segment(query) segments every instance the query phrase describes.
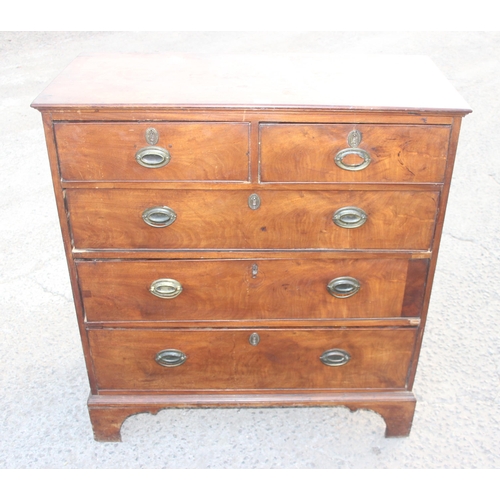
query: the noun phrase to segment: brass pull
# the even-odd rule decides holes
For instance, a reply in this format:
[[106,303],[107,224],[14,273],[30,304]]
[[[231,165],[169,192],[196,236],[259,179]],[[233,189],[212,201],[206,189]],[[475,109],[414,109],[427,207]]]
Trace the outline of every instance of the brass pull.
[[361,209],[357,207],[344,207],[337,210],[334,214],[332,218],[334,223],[338,226],[344,228],[356,228],[362,226],[367,220],[367,214]]
[[142,217],[145,223],[153,227],[166,227],[174,223],[177,216],[174,210],[166,206],[160,206],[156,207],[152,207],[147,209],[142,213]]
[[187,359],[186,354],[181,351],[174,349],[167,349],[161,351],[157,353],[155,357],[155,361],[162,366],[167,367],[174,367],[182,365]]
[[159,279],[150,284],[150,292],[154,295],[160,298],[167,299],[172,299],[178,296],[183,290],[182,286],[177,280],[173,279]]
[[142,166],[148,168],[159,168],[169,163],[171,157],[169,152],[166,149],[154,146],[149,146],[139,150],[135,156],[136,161]]
[[360,289],[360,283],[357,279],[350,277],[340,277],[332,280],[328,283],[327,288],[328,292],[333,296],[337,298],[348,298],[356,294]]
[[324,352],[320,357],[321,362],[328,366],[335,367],[344,365],[350,361],[351,357],[349,353],[343,350],[337,349],[332,349]]
[[[349,133],[347,140],[349,147],[338,152],[335,158],[335,162],[340,168],[351,171],[358,171],[364,169],[370,164],[371,160],[369,153],[362,149],[358,148],[362,138],[361,134],[358,130],[354,130]],[[344,163],[344,159],[349,155],[354,155],[360,157],[362,161],[360,163],[352,164]]]

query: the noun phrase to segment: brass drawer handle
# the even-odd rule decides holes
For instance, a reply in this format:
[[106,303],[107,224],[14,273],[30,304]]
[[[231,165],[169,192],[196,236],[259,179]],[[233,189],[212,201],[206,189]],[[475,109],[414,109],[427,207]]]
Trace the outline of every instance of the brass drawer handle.
[[160,298],[167,299],[172,299],[178,296],[183,290],[182,286],[177,280],[173,279],[159,279],[150,284],[150,292],[154,295]]
[[321,362],[328,366],[334,367],[341,366],[346,364],[350,361],[351,357],[349,353],[343,350],[337,349],[332,349],[324,352],[320,357]]
[[166,227],[174,223],[177,216],[174,210],[166,206],[160,206],[156,207],[152,207],[147,209],[142,213],[142,217],[145,223],[153,227]]
[[135,156],[136,161],[142,166],[148,168],[159,168],[169,163],[171,157],[169,152],[165,149],[159,147],[153,146],[149,146],[139,150]]
[[367,220],[367,214],[361,209],[357,207],[344,207],[337,210],[334,214],[332,218],[334,223],[338,226],[344,228],[356,228],[362,226]]
[[[370,155],[364,150],[357,148],[347,148],[339,151],[335,157],[335,163],[341,168],[345,170],[353,171],[357,171],[365,169],[369,165],[371,161]],[[344,158],[350,155],[356,155],[360,157],[362,161],[356,164],[347,164],[343,162]]]
[[348,298],[356,294],[360,289],[360,283],[357,279],[350,277],[340,277],[332,280],[328,283],[327,288],[328,292],[333,296],[337,298]]
[[[358,148],[362,138],[361,132],[354,130],[348,134],[347,140],[349,147],[338,152],[335,158],[335,162],[341,169],[352,171],[358,171],[367,167],[371,161],[371,157],[365,150]],[[344,158],[353,155],[360,157],[362,161],[360,163],[352,164],[344,163]]]
[[187,359],[186,354],[181,351],[174,349],[167,349],[161,351],[157,353],[155,357],[155,361],[162,366],[167,367],[174,367],[182,365]]

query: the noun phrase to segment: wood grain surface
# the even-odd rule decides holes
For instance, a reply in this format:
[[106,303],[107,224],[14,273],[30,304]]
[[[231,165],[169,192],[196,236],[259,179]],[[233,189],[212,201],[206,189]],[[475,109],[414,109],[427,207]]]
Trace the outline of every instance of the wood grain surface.
[[[405,290],[408,262],[404,259],[309,259],[305,260],[289,258],[277,260],[194,260],[128,261],[78,261],[77,266],[87,321],[124,321],[213,320],[351,318],[388,318],[401,316]],[[332,279],[347,276],[355,278],[362,284],[359,292],[348,298],[336,298],[329,294],[326,287]],[[176,279],[184,288],[180,295],[172,299],[159,298],[149,292],[150,284],[159,279]],[[258,266],[257,274],[253,277],[253,264]]]
[[[248,123],[177,122],[159,123],[131,123],[56,123],[54,127],[56,136],[59,164],[62,179],[73,180],[164,180],[246,181],[249,175],[249,146],[248,141],[249,127]],[[145,131],[152,126],[159,132],[159,140],[156,146],[166,149],[171,155],[170,163],[159,168],[147,168],[138,164],[134,156],[140,149],[148,146],[145,137]]]
[[[396,191],[262,191],[222,191],[158,190],[72,189],[65,191],[74,245],[78,249],[314,249],[392,249],[425,250],[430,248],[440,192]],[[332,217],[337,210],[351,206],[359,207],[367,214],[367,220],[363,226],[356,228],[342,228],[333,223]],[[177,215],[175,222],[168,227],[153,227],[143,222],[142,213],[150,207],[170,207]],[[260,209],[251,210],[248,205],[249,196],[257,192],[261,199]]]
[[[446,126],[425,126],[333,124],[260,124],[261,148],[260,152],[261,176],[263,182],[431,182],[438,183],[443,182],[450,132],[450,128]],[[337,153],[349,147],[347,142],[348,134],[355,129],[362,133],[362,139],[358,148],[365,150],[371,156],[371,162],[365,169],[357,171],[348,171],[337,166],[334,160]],[[358,155],[351,158],[347,157],[345,163],[361,163]]]
[[[333,329],[312,331],[291,329],[287,330],[193,330],[189,331],[153,330],[103,330],[90,330],[89,337],[99,389],[161,390],[184,389],[275,389],[298,388],[308,389],[335,388],[404,388],[416,335],[416,329],[368,329],[337,330]],[[183,352],[187,357],[185,363],[176,367],[163,367],[155,361],[156,353],[165,349],[175,349]],[[320,361],[320,356],[329,349],[340,349],[350,354],[351,358],[347,364],[335,367],[327,366]],[[255,331],[261,337],[257,346],[250,345],[248,338]]]

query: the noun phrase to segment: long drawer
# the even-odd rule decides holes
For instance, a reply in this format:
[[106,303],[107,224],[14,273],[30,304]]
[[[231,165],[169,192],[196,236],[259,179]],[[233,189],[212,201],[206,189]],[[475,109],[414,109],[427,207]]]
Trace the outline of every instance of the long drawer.
[[89,340],[99,390],[119,390],[224,389],[355,388],[404,388],[415,343],[416,329],[300,330],[197,330],[183,331],[155,330],[89,330]]
[[74,246],[78,249],[349,249],[396,249],[429,250],[432,239],[439,196],[439,192],[405,191],[289,191],[267,190],[259,193],[260,207],[256,210],[250,210],[248,200],[254,191],[236,190],[211,191],[181,190],[69,189],[66,193]]
[[[199,122],[129,122],[127,123],[58,123],[54,125],[57,145],[59,167],[62,178],[66,180],[99,181],[181,181],[191,180],[212,181],[248,181],[249,169],[249,123]],[[146,139],[146,132],[153,126],[158,135],[150,145]],[[137,155],[141,156],[141,162],[151,165],[145,166],[138,162]],[[162,159],[168,163],[160,167]]]
[[77,268],[87,321],[133,321],[275,319],[382,318],[409,316],[417,316],[421,309],[427,264],[427,260],[387,259],[289,259],[226,260],[78,261]]
[[[439,183],[443,182],[447,156],[450,131],[449,126],[342,124],[260,124],[260,148],[261,178],[263,182],[419,182]],[[359,133],[350,136],[353,131]]]

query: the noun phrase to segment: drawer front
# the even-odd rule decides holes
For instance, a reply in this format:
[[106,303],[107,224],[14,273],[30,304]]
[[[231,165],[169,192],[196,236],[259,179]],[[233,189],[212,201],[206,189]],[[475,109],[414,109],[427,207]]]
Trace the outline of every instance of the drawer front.
[[[260,149],[261,177],[263,182],[425,182],[442,183],[444,178],[450,130],[449,126],[435,126],[308,124],[263,124],[260,128],[261,151]],[[358,144],[350,140],[357,148],[351,148],[347,140],[350,133],[355,129],[361,133],[361,140]],[[365,162],[370,161],[366,167],[358,170],[349,170],[337,165],[336,160],[340,155],[341,162],[350,168],[354,165],[363,166]],[[361,152],[348,154],[351,149],[363,150]]]
[[[99,389],[157,390],[182,389],[243,389],[340,388],[404,388],[416,338],[416,329],[290,330],[235,330],[213,331],[109,330],[89,330],[90,345]],[[177,366],[164,366],[155,361],[159,352],[162,359],[174,365],[181,361]],[[252,334],[258,334],[258,345],[251,345],[249,339]],[[340,363],[336,366],[327,365],[319,359],[326,354],[326,362]]]
[[[101,180],[155,181],[172,180],[177,181],[190,180],[213,181],[247,181],[249,174],[249,125],[245,123],[174,122],[166,123],[132,123],[56,123],[55,127],[59,164],[61,175],[64,180],[103,181]],[[150,146],[146,140],[146,131],[153,126],[158,133],[158,142],[154,143],[154,148],[162,148],[168,152],[169,160],[166,165],[158,167],[153,156],[152,168],[140,165],[136,158],[137,154]]]
[[[235,260],[92,261],[78,261],[77,266],[87,321],[122,321],[280,319],[381,318],[405,316],[408,309],[414,317],[420,310],[425,280],[417,275],[411,280],[416,282],[406,287],[407,276],[413,274],[414,263],[421,264],[425,260],[387,259],[325,259]],[[411,294],[411,308],[407,309],[406,291]],[[347,282],[338,278],[350,278]]]
[[[248,200],[253,191],[235,191],[143,190],[76,189],[65,191],[70,216],[74,246],[80,249],[324,249],[406,249],[425,250],[430,248],[439,197],[439,192],[405,191],[309,191],[293,192],[265,190],[259,193],[261,202],[259,210],[250,210]],[[358,218],[367,216],[359,227]]]

